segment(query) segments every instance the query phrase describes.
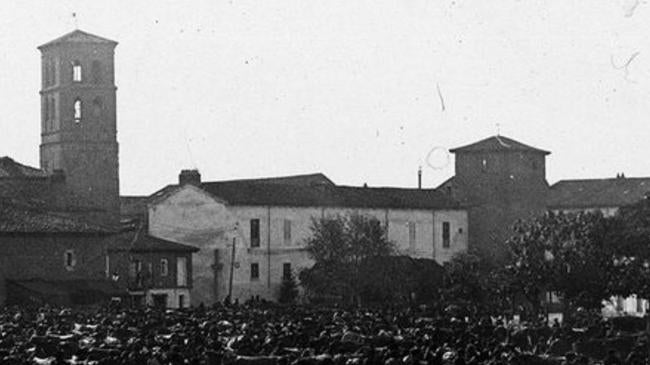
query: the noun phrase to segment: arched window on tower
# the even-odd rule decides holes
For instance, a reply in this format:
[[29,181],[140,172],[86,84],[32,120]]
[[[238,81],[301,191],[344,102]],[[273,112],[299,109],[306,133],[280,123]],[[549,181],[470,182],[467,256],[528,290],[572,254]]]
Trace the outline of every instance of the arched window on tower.
[[44,131],[48,131],[49,127],[49,123],[50,117],[51,108],[50,106],[51,102],[49,97],[46,97],[44,101],[44,120],[43,127]]
[[95,83],[101,83],[102,79],[101,70],[101,64],[98,60],[94,60],[92,63],[91,70],[93,81]]
[[74,119],[75,123],[80,123],[82,119],[82,103],[80,99],[76,99],[74,103]]
[[50,60],[48,68],[49,66],[48,75],[49,75],[48,79],[48,83],[50,86],[55,84],[55,66],[54,61],[51,61]]
[[49,60],[45,62],[44,71],[44,86],[46,87],[50,85],[50,65]]
[[58,65],[57,59],[53,59],[51,65],[51,81],[52,85],[56,85],[58,82],[57,67],[57,63]]
[[73,63],[73,68],[72,66],[73,74],[73,81],[76,82],[81,82],[82,80],[82,67],[80,61],[76,60]]
[[100,98],[98,97],[96,97],[93,101],[93,107],[92,109],[93,117],[98,118],[101,116],[102,112],[102,103]]
[[48,110],[49,108],[48,115],[48,120],[49,126],[48,128],[51,132],[54,128],[54,121],[55,117],[54,108],[54,101],[52,97],[48,98]]

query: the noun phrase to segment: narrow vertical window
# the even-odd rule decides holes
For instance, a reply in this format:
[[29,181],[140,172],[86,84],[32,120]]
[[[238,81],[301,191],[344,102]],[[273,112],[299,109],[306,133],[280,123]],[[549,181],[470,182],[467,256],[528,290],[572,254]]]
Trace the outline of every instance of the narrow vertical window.
[[58,66],[57,68],[58,63],[58,59],[56,58],[52,61],[51,76],[52,84],[55,85],[58,83]]
[[482,171],[487,171],[488,165],[488,163],[487,158],[483,158],[481,164]]
[[292,234],[291,229],[291,220],[285,219],[284,222],[283,233],[284,231],[284,245],[286,246],[290,246],[292,237],[291,239]]
[[82,80],[82,67],[80,62],[76,60],[73,63],[72,69],[73,73],[73,81],[76,82],[81,82]]
[[51,100],[51,106],[50,117],[52,122],[51,123],[51,129],[54,130],[58,129],[57,124],[57,100],[54,96]]
[[64,252],[64,264],[65,268],[67,271],[71,271],[75,269],[76,263],[76,259],[75,255],[74,250],[69,249]]
[[55,63],[54,61],[50,61],[49,66],[49,85],[55,85],[56,83],[56,78]]
[[250,279],[253,280],[258,280],[259,278],[259,264],[257,263],[251,263],[250,270]]
[[92,63],[91,68],[92,78],[94,83],[101,83],[102,79],[101,70],[101,64],[98,60],[94,60]]
[[289,262],[284,262],[286,263],[282,264],[282,280],[291,280],[291,263]]
[[45,119],[44,128],[47,131],[49,131],[49,127],[50,123],[49,123],[51,116],[50,117],[51,109],[51,99],[48,97],[46,97],[45,100],[45,113],[44,121]]
[[162,277],[166,277],[167,276],[169,271],[168,264],[168,260],[166,259],[161,259],[160,264],[160,274]]
[[409,237],[409,249],[413,251],[416,247],[416,226],[415,222],[407,222]]
[[51,70],[50,66],[50,62],[49,60],[45,62],[44,67],[44,86],[46,87],[50,85],[51,84],[51,80],[50,71]]
[[450,223],[448,222],[443,222],[442,227],[442,244],[443,248],[449,248],[450,246]]
[[82,119],[82,103],[80,99],[76,99],[74,103],[74,119],[75,123],[80,123]]
[[260,220],[258,219],[251,219],[250,222],[250,243],[251,247],[259,247],[260,245]]

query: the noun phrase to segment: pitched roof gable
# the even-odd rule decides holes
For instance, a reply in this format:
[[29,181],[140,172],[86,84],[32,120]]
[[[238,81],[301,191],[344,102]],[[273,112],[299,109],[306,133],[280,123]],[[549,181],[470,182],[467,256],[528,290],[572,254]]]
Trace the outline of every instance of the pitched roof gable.
[[450,150],[451,153],[466,152],[474,152],[495,151],[512,152],[516,151],[523,152],[531,152],[545,154],[545,155],[550,154],[550,152],[527,145],[504,136],[495,135],[471,144],[455,148]]
[[107,44],[115,46],[118,42],[105,38],[82,31],[77,29],[40,46],[37,48],[40,49],[45,48],[56,44],[65,43],[90,43]]
[[198,252],[199,248],[177,242],[156,237],[147,233],[147,228],[145,224],[140,224],[138,228],[134,229],[130,229],[120,233],[110,246],[108,251],[127,251],[136,253],[157,252]]
[[635,203],[644,198],[650,191],[650,177],[631,178],[621,177],[622,178],[598,179],[568,180],[562,180],[551,186],[549,196],[548,204],[549,208],[565,208],[618,207]]

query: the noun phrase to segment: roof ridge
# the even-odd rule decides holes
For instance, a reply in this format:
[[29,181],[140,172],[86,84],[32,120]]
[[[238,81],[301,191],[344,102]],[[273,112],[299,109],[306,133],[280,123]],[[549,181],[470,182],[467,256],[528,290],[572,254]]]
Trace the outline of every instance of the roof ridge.
[[315,173],[302,174],[288,175],[284,175],[268,177],[248,178],[223,180],[205,181],[201,184],[222,183],[247,182],[263,182],[267,180],[271,181],[272,180],[276,180],[296,178],[313,177],[323,177],[327,180],[331,181],[325,174],[321,172]]
[[603,181],[615,181],[638,180],[650,180],[650,176],[646,177],[630,177],[626,176],[624,177],[617,177],[599,178],[595,178],[573,179],[565,179],[559,180],[553,184],[553,186],[559,183],[564,182],[580,182]]
[[475,142],[458,147],[450,149],[449,152],[454,153],[464,151],[472,152],[473,151],[487,151],[491,150],[495,151],[499,150],[508,149],[512,151],[528,151],[549,154],[551,152],[540,149],[518,141],[512,138],[500,135],[494,135]]
[[36,48],[40,49],[65,41],[65,39],[70,37],[74,35],[80,34],[89,38],[93,38],[97,43],[108,43],[116,45],[119,43],[110,39],[93,34],[79,29],[74,30],[54,39],[39,46]]

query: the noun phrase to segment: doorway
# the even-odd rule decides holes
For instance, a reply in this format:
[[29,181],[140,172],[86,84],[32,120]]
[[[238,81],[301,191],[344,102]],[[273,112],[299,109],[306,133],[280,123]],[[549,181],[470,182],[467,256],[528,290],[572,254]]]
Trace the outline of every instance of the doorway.
[[167,307],[167,294],[154,294],[153,296],[152,294],[153,302],[153,307],[163,309]]

